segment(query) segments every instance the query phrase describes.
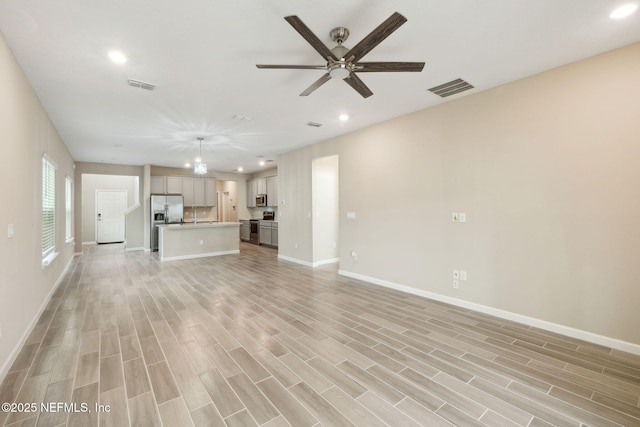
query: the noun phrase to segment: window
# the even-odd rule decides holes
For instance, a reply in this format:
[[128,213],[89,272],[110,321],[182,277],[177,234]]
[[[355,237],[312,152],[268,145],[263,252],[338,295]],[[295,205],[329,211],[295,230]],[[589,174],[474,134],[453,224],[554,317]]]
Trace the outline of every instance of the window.
[[43,265],[49,265],[46,261],[50,255],[54,254],[55,248],[55,178],[56,166],[45,154],[42,161],[42,249]]
[[71,178],[67,176],[65,182],[65,215],[66,219],[65,226],[66,231],[65,234],[65,239],[67,243],[73,240],[73,182]]

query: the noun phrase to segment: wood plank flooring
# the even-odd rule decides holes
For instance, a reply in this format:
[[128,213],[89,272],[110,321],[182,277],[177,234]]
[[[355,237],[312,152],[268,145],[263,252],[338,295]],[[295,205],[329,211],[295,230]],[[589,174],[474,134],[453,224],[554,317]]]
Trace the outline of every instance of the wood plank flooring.
[[[240,254],[206,259],[159,263],[156,253],[126,252],[118,244],[90,247],[72,265],[0,387],[0,402],[37,404],[33,412],[0,412],[0,426],[31,426],[307,426],[640,426],[640,357],[338,276],[335,266],[313,269],[277,260],[276,250],[242,243]],[[44,412],[39,404],[59,402],[77,405]]]

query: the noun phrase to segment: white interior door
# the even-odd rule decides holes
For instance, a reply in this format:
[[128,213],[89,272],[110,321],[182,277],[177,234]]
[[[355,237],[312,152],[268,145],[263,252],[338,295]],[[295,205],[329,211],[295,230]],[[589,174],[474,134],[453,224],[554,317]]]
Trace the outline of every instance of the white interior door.
[[233,203],[231,199],[230,192],[226,191],[222,193],[222,222],[237,222],[237,218],[234,211]]
[[127,206],[127,191],[96,191],[96,219],[97,223],[96,227],[97,233],[97,243],[106,243],[123,242],[125,239],[125,217],[124,212]]

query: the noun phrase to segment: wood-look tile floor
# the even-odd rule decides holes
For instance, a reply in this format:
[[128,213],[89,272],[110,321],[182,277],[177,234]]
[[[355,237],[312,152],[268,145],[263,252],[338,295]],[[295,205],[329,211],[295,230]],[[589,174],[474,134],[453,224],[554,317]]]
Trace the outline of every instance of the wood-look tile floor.
[[[640,426],[640,357],[338,276],[335,267],[313,269],[277,260],[276,250],[242,243],[240,254],[206,259],[160,263],[155,254],[124,251],[120,245],[96,246],[76,259],[0,387],[0,402],[37,403],[36,412],[0,412],[0,425],[25,426],[223,426],[379,426],[481,426]],[[39,404],[48,404],[58,411],[43,411]],[[76,405],[55,407],[58,402]]]

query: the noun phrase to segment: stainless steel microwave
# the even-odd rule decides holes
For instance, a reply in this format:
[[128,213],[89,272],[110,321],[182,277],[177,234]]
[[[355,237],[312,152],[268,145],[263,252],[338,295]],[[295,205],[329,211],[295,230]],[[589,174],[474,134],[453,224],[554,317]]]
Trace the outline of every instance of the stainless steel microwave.
[[257,195],[256,196],[256,207],[266,207],[267,205],[267,195],[265,194],[259,194]]

